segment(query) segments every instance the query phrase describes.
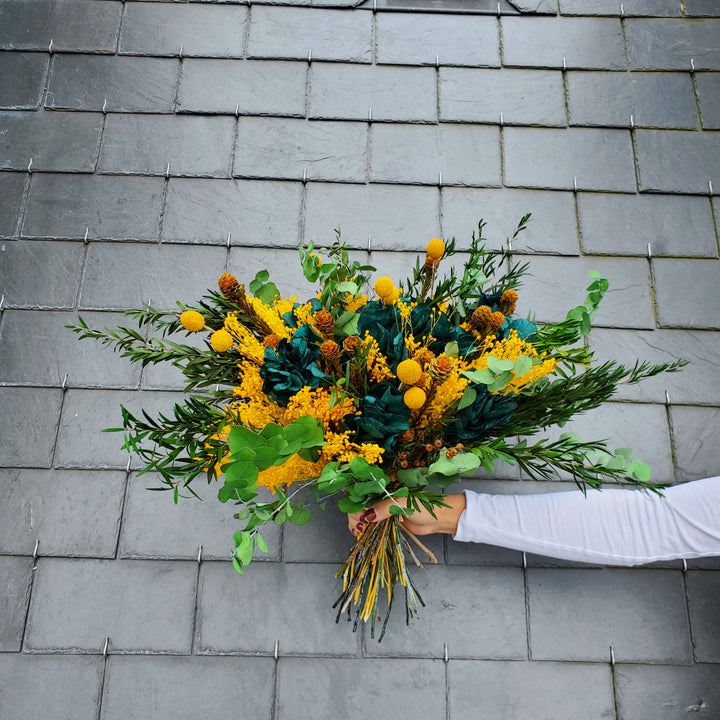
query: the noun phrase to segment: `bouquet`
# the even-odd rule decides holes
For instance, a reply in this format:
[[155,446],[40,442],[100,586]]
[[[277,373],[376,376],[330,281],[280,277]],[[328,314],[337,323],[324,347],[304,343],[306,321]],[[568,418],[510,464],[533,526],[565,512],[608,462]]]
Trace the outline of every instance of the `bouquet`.
[[[528,319],[514,317],[520,282],[529,266],[515,261],[511,252],[487,250],[480,221],[460,269],[441,274],[441,266],[457,253],[455,240],[432,239],[406,281],[377,276],[371,290],[369,276],[376,268],[354,260],[340,237],[323,253],[311,243],[299,249],[304,278],[319,286],[311,298],[283,297],[266,270],[259,272],[247,287],[230,274],[221,275],[218,288],[190,307],[179,303],[179,312],[162,312],[150,307],[126,312],[140,327],[93,330],[81,319],[69,326],[83,338],[97,338],[140,364],[169,362],[183,370],[187,399],[159,418],[122,411],[125,448],[140,455],[146,472],[156,471],[176,501],[199,475],[219,484],[218,500],[238,506],[234,517],[245,524],[235,533],[232,563],[241,575],[257,550],[268,551],[261,532],[265,522],[302,524],[312,519],[308,503],[314,497],[322,507],[331,498],[347,514],[392,497],[391,518],[367,526],[338,572],[343,589],[336,603],[337,617],[354,612],[354,624],[370,621],[374,638],[376,621],[383,618],[381,640],[396,596],[402,595],[408,620],[422,603],[407,567],[424,551],[432,562],[434,556],[403,524],[402,519],[423,507],[431,513],[443,504],[444,488],[481,467],[492,473],[495,461],[516,464],[529,477],[545,480],[558,472],[569,473],[582,489],[617,480],[657,490],[650,480],[650,468],[625,447],[613,451],[603,442],[565,433],[553,440],[533,436],[607,400],[618,385],[679,368],[684,362],[626,367],[613,362],[596,365],[585,339],[608,282],[594,273],[584,303],[570,310],[563,322],[541,326]],[[201,334],[204,347],[182,343],[177,335]],[[148,339],[141,331],[147,325],[161,336]],[[513,238],[525,228],[530,215],[521,219]]]

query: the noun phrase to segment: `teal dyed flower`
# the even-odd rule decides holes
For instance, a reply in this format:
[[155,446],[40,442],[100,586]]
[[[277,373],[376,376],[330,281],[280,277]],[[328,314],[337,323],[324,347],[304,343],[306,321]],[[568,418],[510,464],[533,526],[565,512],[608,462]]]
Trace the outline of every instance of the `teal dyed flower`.
[[410,409],[404,404],[402,395],[399,390],[386,381],[371,388],[368,395],[361,398],[358,404],[361,414],[348,418],[348,427],[356,431],[355,442],[371,442],[383,446],[386,452],[385,459],[393,458],[392,448],[398,436],[409,428]]
[[473,383],[469,387],[476,391],[477,395],[475,400],[472,404],[458,412],[454,421],[448,424],[445,433],[445,439],[453,441],[463,441],[476,440],[481,437],[491,428],[502,425],[508,422],[517,405],[516,401],[509,396],[495,395],[489,393],[486,386],[482,384]]

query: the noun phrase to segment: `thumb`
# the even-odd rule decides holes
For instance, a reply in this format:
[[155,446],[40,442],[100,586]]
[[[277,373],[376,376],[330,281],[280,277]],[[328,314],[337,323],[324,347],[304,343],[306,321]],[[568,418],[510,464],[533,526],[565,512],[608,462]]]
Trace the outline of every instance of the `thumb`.
[[388,519],[391,515],[390,510],[390,506],[398,504],[397,500],[389,498],[380,502],[365,510],[360,516],[360,520],[364,522],[379,522]]

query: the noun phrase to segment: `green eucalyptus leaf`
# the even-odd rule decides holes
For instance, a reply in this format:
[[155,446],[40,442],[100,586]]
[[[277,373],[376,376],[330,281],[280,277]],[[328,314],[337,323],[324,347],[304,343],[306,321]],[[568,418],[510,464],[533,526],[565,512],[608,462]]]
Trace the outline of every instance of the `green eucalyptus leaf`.
[[259,471],[262,471],[274,465],[279,455],[276,449],[269,446],[262,447],[258,447],[255,452],[254,464]]
[[448,476],[458,474],[458,466],[443,455],[437,460],[428,467],[428,473],[438,474]]
[[357,334],[358,330],[358,323],[361,316],[357,313],[353,313],[353,317],[346,323],[342,327],[342,331],[347,335],[353,335]]
[[514,366],[514,371],[516,376],[522,376],[529,372],[532,368],[532,363],[529,357],[524,355],[520,355],[515,361]]
[[303,525],[307,523],[311,518],[311,512],[307,507],[296,506],[290,518],[291,523],[297,526]]
[[350,293],[354,295],[358,292],[358,287],[356,283],[351,281],[346,281],[338,283],[336,287],[336,292],[341,292]]
[[366,460],[360,457],[354,457],[349,465],[350,472],[359,480],[365,480],[370,477],[371,471],[371,466]]
[[476,468],[480,466],[480,459],[474,453],[460,453],[449,460],[457,469],[461,473],[466,473],[476,469]]
[[477,397],[477,391],[472,388],[468,386],[465,389],[457,408],[459,411],[473,404]]
[[365,505],[364,506],[363,502],[354,501],[348,496],[344,496],[338,500],[338,507],[341,512],[348,513],[354,513],[364,509]]
[[266,553],[268,552],[268,547],[264,539],[263,538],[260,534],[256,534],[256,540],[258,548],[261,552]]
[[487,360],[488,368],[496,374],[500,374],[514,369],[515,364],[513,360],[507,359],[498,359],[492,355],[488,355]]
[[470,371],[464,371],[462,374],[474,382],[488,385],[495,382],[496,374],[490,370],[486,369]]
[[444,353],[450,358],[454,359],[459,357],[459,346],[456,341],[452,341],[445,344]]
[[633,477],[640,482],[647,483],[651,480],[651,468],[647,463],[641,460],[635,460],[630,465],[629,470]]

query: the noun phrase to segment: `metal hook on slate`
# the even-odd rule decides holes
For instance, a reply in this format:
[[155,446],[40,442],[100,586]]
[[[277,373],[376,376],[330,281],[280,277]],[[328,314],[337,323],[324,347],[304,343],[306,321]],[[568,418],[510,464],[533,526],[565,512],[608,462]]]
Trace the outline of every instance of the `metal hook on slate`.
[[62,390],[65,390],[66,388],[68,376],[67,372],[66,374],[65,372],[61,387]]
[[231,242],[231,232],[228,232],[228,234],[226,242],[226,247],[229,248],[230,248]]
[[202,543],[199,547],[199,549],[197,559],[197,563],[199,564],[201,563],[202,553],[202,547],[203,549]]
[[567,57],[563,56],[563,72],[566,72],[567,70],[566,58]]
[[669,393],[667,389],[665,389],[665,393],[666,405],[670,405],[670,398]]
[[48,52],[51,53],[53,52],[53,39],[51,38],[48,48]]
[[181,43],[179,51],[179,59],[182,59],[183,55],[183,49],[184,47],[182,43]]
[[372,121],[372,109],[370,106],[368,113],[368,122],[371,123]]
[[28,173],[32,173],[32,157],[30,157],[29,162],[27,167],[27,171]]
[[577,180],[576,176],[574,176],[573,181],[573,190],[576,194],[578,190]]
[[683,573],[686,574],[688,570],[687,563],[686,559],[684,558],[682,559],[683,563]]
[[615,665],[615,658],[614,647],[612,644],[610,647],[610,658],[611,666],[614,667]]
[[500,17],[501,13],[500,8],[500,4],[498,1],[497,6],[497,16]]
[[312,61],[312,49],[310,49],[308,53],[308,58],[307,62],[310,64]]
[[303,175],[302,182],[305,183],[307,182],[307,168],[304,168],[303,171]]
[[88,242],[89,227],[86,227],[86,228],[83,240],[84,244],[87,244]]
[[0,297],[0,313],[3,309],[5,297],[3,293]]
[[523,565],[522,565],[524,570],[527,569],[527,556],[525,551],[523,551]]
[[377,11],[377,0],[373,0],[373,12],[376,13]]
[[500,112],[500,126],[502,127],[504,124],[504,119],[503,112]]
[[714,195],[713,190],[712,181],[709,178],[708,183],[709,193],[712,197],[713,193]]
[[128,458],[125,471],[126,473],[130,471],[131,457],[129,454]]
[[634,116],[632,113],[630,116],[630,128],[633,129],[634,129]]
[[439,68],[440,63],[439,62],[439,54],[436,54],[436,68]]
[[34,548],[33,555],[33,561],[37,560],[39,544],[39,537],[36,541]]
[[510,252],[512,251],[512,242],[511,238],[507,238],[506,241],[507,251]]
[[647,255],[648,259],[652,259],[652,253],[651,244],[649,241],[647,244]]
[[372,246],[372,239],[371,235],[368,235],[367,253],[368,252],[369,254],[372,250],[371,248]]
[[442,173],[440,170],[439,174],[438,183],[439,187],[441,187],[443,183],[442,182]]
[[103,657],[107,657],[108,648],[109,642],[109,636],[106,636],[106,637],[102,654],[103,654]]
[[444,662],[449,662],[449,658],[448,647],[447,643],[444,643]]
[[235,116],[238,117],[239,117],[239,102],[236,103]]
[[105,97],[103,104],[102,110],[103,114],[106,114],[107,112],[107,100]]
[[276,640],[274,650],[274,659],[277,661],[279,657],[279,640]]
[[690,60],[691,72],[694,73],[695,71],[694,58],[691,58]]
[[624,4],[620,4],[620,13],[621,17],[624,17]]
[[165,174],[166,179],[167,178],[169,178],[170,170],[170,164],[168,161]]

